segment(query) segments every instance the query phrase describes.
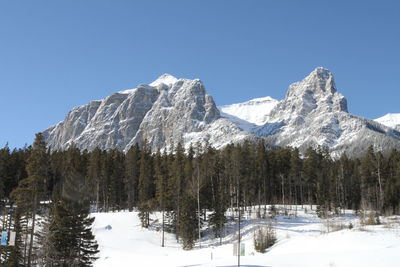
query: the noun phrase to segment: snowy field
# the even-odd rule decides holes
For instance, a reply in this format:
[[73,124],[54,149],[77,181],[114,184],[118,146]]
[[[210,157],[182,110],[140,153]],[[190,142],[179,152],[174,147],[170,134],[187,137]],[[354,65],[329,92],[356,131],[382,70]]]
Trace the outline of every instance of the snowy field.
[[[325,266],[332,267],[387,267],[398,266],[398,260],[400,256],[400,217],[381,218],[383,224],[371,226],[361,226],[359,218],[349,212],[345,215],[327,220],[320,219],[309,208],[305,211],[299,209],[294,217],[294,211],[288,212],[293,216],[277,216],[274,223],[279,241],[263,255],[254,251],[253,238],[254,230],[267,222],[253,218],[255,214],[245,217],[242,229],[242,241],[245,245],[245,256],[241,257],[241,266],[254,267],[321,267]],[[118,213],[95,213],[94,233],[98,241],[100,250],[99,257],[94,266],[98,267],[151,266],[175,266],[202,267],[215,266],[224,267],[237,266],[237,257],[233,256],[233,242],[237,237],[236,225],[232,222],[226,227],[225,235],[220,246],[220,239],[212,239],[210,233],[201,239],[201,249],[198,241],[195,248],[190,251],[184,251],[173,235],[165,233],[166,247],[161,247],[161,233],[158,229],[160,214],[152,214],[154,223],[150,230],[141,228],[139,219],[136,212],[120,212]],[[350,222],[354,225],[354,229],[347,229]],[[110,230],[105,229],[108,225],[112,226]]]

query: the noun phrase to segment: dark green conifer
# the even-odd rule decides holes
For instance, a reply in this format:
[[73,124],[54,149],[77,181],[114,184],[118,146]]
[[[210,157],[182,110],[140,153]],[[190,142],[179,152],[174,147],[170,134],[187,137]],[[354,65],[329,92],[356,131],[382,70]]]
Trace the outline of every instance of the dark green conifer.
[[155,194],[155,189],[153,173],[153,164],[151,155],[146,146],[141,150],[140,161],[139,188],[139,203],[138,207],[140,212],[139,211],[139,216],[141,220],[142,227],[148,228],[150,223],[150,214],[153,209],[153,205]]
[[180,214],[180,218],[179,229],[180,237],[182,241],[183,249],[188,250],[192,249],[198,237],[198,226],[197,228],[198,219],[196,210],[197,206],[196,198],[189,194],[185,193],[182,197],[181,203]]
[[139,173],[140,164],[140,150],[138,144],[131,146],[126,155],[125,164],[125,188],[127,196],[127,204],[129,211],[133,210],[137,203],[138,193]]

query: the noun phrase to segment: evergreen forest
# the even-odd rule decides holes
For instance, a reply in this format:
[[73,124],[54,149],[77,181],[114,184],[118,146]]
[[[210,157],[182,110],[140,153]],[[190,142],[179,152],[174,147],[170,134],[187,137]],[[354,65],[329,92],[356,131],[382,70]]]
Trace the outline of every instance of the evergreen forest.
[[175,234],[184,249],[192,249],[206,222],[216,238],[221,237],[224,226],[227,221],[227,211],[246,212],[247,207],[256,206],[261,217],[265,213],[268,205],[315,205],[320,216],[342,213],[346,209],[361,211],[367,210],[386,215],[400,214],[400,152],[395,150],[384,155],[370,147],[365,155],[352,159],[345,154],[333,159],[325,148],[308,148],[302,155],[297,148],[269,148],[263,143],[245,143],[238,145],[229,145],[219,151],[208,145],[195,145],[186,150],[178,143],[171,153],[160,152],[152,153],[145,144],[132,146],[126,153],[116,150],[106,150],[81,151],[73,146],[64,151],[51,152],[47,150],[42,134],[38,133],[32,146],[11,150],[7,145],[0,149],[0,203],[2,231],[12,231],[16,233],[15,246],[0,246],[0,266],[92,266],[98,252],[98,247],[91,229],[94,218],[90,216],[90,212],[115,212],[123,210],[138,211],[142,226],[148,228],[151,224],[150,215],[154,212],[162,212],[162,229]]

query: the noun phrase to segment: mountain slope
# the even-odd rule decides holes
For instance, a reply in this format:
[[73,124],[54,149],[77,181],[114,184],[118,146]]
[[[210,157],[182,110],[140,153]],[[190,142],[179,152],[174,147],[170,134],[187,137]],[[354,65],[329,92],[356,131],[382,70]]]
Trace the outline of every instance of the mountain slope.
[[206,94],[204,86],[200,80],[178,79],[165,73],[149,85],[141,85],[136,88],[115,93],[99,101],[94,101],[88,104],[75,108],[69,112],[64,121],[44,131],[44,135],[51,150],[62,150],[73,144],[79,148],[91,150],[97,147],[101,149],[117,149],[126,151],[131,146],[136,143],[142,144],[146,141],[153,152],[159,149],[169,149],[180,142],[186,147],[200,143],[211,143],[217,148],[227,144],[232,141],[241,142],[246,139],[255,140],[255,136],[244,131],[228,120],[221,117],[212,97]]
[[124,149],[125,147],[138,130],[142,120],[157,98],[159,93],[155,88],[146,85],[142,85],[137,88],[128,92],[123,92],[115,93],[105,99],[98,101],[94,101],[86,105],[74,108],[68,114],[64,121],[44,131],[44,135],[51,150],[60,150],[68,148],[72,143],[79,148],[91,150],[97,147],[104,149],[112,149],[110,148]]
[[227,105],[218,107],[220,111],[224,113],[238,118],[256,125],[262,125],[266,123],[269,118],[269,114],[273,108],[277,105],[279,101],[268,96],[266,97],[253,99],[242,103]]

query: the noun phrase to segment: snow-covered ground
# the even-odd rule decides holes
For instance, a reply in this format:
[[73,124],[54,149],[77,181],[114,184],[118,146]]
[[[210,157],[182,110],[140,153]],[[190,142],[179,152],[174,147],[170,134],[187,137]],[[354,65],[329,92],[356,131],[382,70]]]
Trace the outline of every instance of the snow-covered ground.
[[[333,267],[355,266],[366,267],[387,267],[397,266],[400,253],[400,217],[393,217],[381,219],[384,224],[372,226],[360,226],[359,218],[349,212],[345,215],[327,220],[319,219],[311,209],[302,210],[298,206],[298,211],[289,211],[290,216],[277,216],[273,223],[276,228],[278,242],[263,255],[254,251],[253,240],[254,230],[267,221],[254,218],[255,212],[250,216],[246,216],[241,230],[242,240],[246,247],[245,256],[241,257],[241,266],[254,267],[276,267],[280,266],[295,267],[320,267],[324,266]],[[119,212],[117,213],[95,213],[94,233],[99,244],[100,252],[94,267],[127,266],[182,266],[200,267],[217,266],[224,267],[237,266],[237,257],[233,256],[233,243],[237,237],[236,225],[233,221],[227,224],[224,237],[220,246],[220,239],[212,239],[210,234],[203,236],[200,244],[196,242],[196,248],[190,251],[184,251],[173,235],[166,233],[166,247],[161,247],[161,231],[157,231],[159,224],[160,214],[153,214],[154,223],[151,229],[144,229],[140,227],[140,222],[136,212]],[[350,222],[354,225],[354,229],[347,229]],[[112,226],[110,230],[105,229],[108,225]]]

